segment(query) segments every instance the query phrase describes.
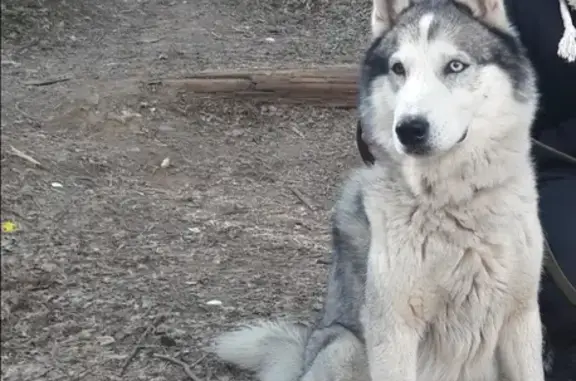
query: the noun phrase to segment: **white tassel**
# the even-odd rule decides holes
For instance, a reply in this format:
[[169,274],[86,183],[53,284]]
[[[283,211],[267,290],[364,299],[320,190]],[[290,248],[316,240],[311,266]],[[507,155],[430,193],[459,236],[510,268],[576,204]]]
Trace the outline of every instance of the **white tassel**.
[[575,28],[567,5],[564,0],[559,0],[560,6],[560,11],[562,18],[565,30],[563,35],[559,43],[557,52],[558,56],[559,56],[565,59],[569,62],[573,62],[576,61],[576,28]]

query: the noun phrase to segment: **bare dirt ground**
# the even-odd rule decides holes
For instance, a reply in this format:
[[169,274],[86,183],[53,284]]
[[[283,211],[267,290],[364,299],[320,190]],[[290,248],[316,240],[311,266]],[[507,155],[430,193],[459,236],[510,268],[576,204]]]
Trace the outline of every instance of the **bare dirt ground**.
[[[2,234],[1,269],[2,381],[62,380],[186,380],[183,368],[153,356],[161,354],[185,361],[201,380],[248,380],[247,376],[221,365],[203,351],[214,334],[251,318],[288,316],[309,321],[321,303],[326,267],[317,261],[329,256],[329,216],[335,189],[345,171],[358,162],[354,146],[354,112],[348,111],[200,99],[141,84],[150,78],[179,77],[203,69],[254,67],[288,67],[357,62],[365,45],[369,1],[317,0],[126,0],[76,1],[25,0],[2,2],[2,221],[15,221],[18,231]],[[14,148],[38,161],[39,166],[16,154]],[[310,200],[308,207],[295,195],[296,191]],[[222,306],[210,306],[211,299],[222,301]],[[39,82],[68,80],[39,86]]]

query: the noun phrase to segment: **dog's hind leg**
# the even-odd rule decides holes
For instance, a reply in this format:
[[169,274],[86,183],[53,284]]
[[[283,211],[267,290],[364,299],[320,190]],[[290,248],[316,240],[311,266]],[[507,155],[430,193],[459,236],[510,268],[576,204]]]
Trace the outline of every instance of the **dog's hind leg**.
[[308,365],[305,369],[305,372],[300,381],[370,381],[368,373],[368,367],[364,344],[351,332],[342,326],[337,324],[326,328],[316,330],[310,337],[307,350],[308,353],[315,356],[307,360]]
[[364,299],[364,289],[366,269],[366,257],[370,243],[369,228],[364,209],[361,190],[357,179],[351,178],[343,188],[333,218],[333,246],[332,261],[323,311],[314,330],[308,339],[304,359],[304,373],[299,381],[369,381],[364,345],[363,341],[359,339],[362,330],[359,315]]

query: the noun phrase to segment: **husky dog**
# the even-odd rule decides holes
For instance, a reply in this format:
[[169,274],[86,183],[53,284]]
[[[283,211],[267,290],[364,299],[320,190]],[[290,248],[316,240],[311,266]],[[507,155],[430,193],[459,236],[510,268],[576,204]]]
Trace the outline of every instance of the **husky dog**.
[[261,381],[543,381],[542,332],[537,299],[543,255],[543,235],[538,217],[535,178],[530,157],[530,129],[538,103],[534,72],[507,18],[502,0],[374,0],[372,16],[373,42],[363,62],[360,84],[360,111],[366,139],[377,161],[373,167],[356,170],[343,188],[333,219],[333,260],[323,312],[312,328],[285,322],[263,322],[221,335],[215,342],[215,353],[223,360],[254,372]]

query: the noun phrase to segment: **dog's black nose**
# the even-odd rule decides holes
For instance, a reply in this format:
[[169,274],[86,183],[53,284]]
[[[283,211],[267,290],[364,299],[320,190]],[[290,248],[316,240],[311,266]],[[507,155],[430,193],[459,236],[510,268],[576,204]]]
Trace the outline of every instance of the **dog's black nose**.
[[429,134],[430,124],[423,118],[418,117],[414,118],[403,119],[395,128],[395,132],[401,144],[408,148],[416,148],[425,144]]

